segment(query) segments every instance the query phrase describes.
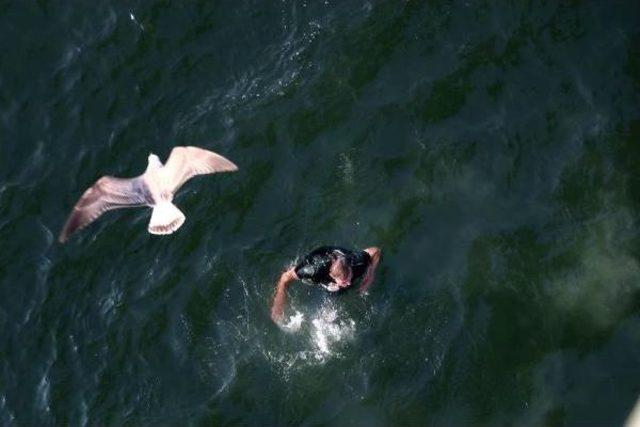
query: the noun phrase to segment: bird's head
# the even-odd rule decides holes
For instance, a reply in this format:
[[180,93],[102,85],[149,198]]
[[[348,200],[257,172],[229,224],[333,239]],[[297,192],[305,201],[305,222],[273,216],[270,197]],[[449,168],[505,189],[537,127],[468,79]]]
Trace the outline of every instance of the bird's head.
[[157,155],[150,153],[148,157],[148,168],[152,168],[163,167],[162,163]]

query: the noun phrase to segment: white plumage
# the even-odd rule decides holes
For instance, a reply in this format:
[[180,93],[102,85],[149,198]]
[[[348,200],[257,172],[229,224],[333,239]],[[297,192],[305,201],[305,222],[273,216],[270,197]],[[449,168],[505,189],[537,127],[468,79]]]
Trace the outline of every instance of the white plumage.
[[130,207],[149,206],[153,209],[148,231],[153,234],[170,234],[177,230],[185,221],[185,216],[172,202],[175,193],[189,179],[197,175],[233,171],[238,169],[234,163],[214,152],[196,147],[174,147],[167,161],[164,165],[155,154],[149,155],[147,168],[142,175],[132,178],[119,178],[107,176],[102,177],[82,195],[69,216],[59,236],[59,241],[64,243],[72,233],[85,227],[107,211],[120,208]]

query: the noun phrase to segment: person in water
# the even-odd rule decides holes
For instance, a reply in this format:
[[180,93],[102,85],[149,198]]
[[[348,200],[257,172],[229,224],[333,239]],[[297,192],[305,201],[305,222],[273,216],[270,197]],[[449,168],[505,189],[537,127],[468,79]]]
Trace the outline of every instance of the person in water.
[[381,250],[376,247],[367,248],[361,251],[354,251],[334,246],[324,246],[316,249],[308,254],[296,265],[283,272],[278,282],[271,312],[272,319],[276,322],[282,321],[286,299],[286,290],[289,283],[296,280],[300,280],[307,283],[321,286],[330,292],[339,292],[351,287],[355,281],[362,277],[358,292],[365,293],[374,279],[374,273],[381,256]]

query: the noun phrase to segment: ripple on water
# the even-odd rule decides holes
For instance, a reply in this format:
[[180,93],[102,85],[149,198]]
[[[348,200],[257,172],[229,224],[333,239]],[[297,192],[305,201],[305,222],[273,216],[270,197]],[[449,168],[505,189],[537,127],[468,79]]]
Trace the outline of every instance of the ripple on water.
[[6,397],[3,393],[0,397],[0,422],[8,424],[12,424],[15,420],[15,416],[14,414],[7,405]]
[[50,388],[51,388],[48,370],[43,374],[37,387],[36,394],[36,402],[38,409],[46,413],[50,413],[50,408],[49,404],[50,400]]
[[215,87],[207,94],[189,111],[178,117],[174,125],[175,132],[187,129],[193,126],[213,111],[218,110],[222,112],[225,125],[230,128],[234,123],[234,112],[240,109],[251,109],[276,97],[285,96],[287,92],[298,84],[307,72],[311,70],[313,64],[305,58],[305,54],[311,47],[323,30],[322,25],[313,19],[304,24],[298,25],[286,25],[282,28],[286,33],[283,39],[278,40],[266,47],[253,64],[259,64],[242,70],[236,78],[224,87]]
[[200,377],[204,383],[211,387],[212,392],[210,397],[212,398],[217,396],[224,392],[231,384],[235,378],[237,373],[237,368],[234,353],[225,345],[224,341],[218,338],[211,337],[205,341],[204,345],[200,346],[197,351],[198,365],[197,369]]

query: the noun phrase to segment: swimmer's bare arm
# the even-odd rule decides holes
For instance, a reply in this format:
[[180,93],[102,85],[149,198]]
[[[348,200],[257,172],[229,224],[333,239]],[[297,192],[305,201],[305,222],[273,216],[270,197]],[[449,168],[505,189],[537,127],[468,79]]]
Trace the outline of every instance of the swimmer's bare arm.
[[290,268],[288,271],[283,272],[278,282],[274,299],[271,311],[271,317],[274,322],[278,323],[282,320],[284,312],[284,307],[286,303],[286,289],[288,284],[293,281],[298,279],[294,268]]
[[368,289],[374,280],[375,276],[375,271],[380,260],[381,256],[381,250],[377,247],[371,247],[363,250],[370,255],[371,259],[371,263],[368,267],[364,277],[358,290],[361,293],[365,293]]

